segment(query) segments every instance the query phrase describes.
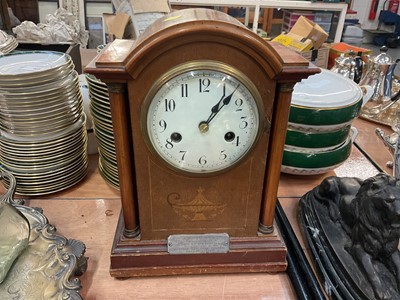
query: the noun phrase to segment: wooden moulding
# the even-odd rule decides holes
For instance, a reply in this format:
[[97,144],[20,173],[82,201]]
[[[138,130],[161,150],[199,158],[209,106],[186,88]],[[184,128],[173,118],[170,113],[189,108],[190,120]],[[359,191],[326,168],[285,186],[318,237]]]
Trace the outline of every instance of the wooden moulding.
[[230,238],[230,249],[228,253],[203,254],[169,254],[167,250],[167,240],[141,241],[140,237],[132,239],[124,237],[123,233],[124,229],[124,222],[121,214],[118,224],[112,248],[110,272],[111,276],[119,278],[130,277],[156,276],[190,274],[245,273],[267,272],[272,273],[281,272],[285,271],[287,266],[286,259],[287,248],[283,242],[279,232],[275,229],[273,233],[264,236],[254,237],[242,237]]

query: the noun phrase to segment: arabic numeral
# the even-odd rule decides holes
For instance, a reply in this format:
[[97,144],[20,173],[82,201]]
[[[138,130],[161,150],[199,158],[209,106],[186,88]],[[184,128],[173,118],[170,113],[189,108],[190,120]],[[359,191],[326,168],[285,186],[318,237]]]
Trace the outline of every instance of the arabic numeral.
[[237,107],[236,112],[242,111],[241,105],[242,107],[243,103],[243,100],[240,98],[239,98],[235,100],[235,104]]
[[241,143],[238,135],[235,140],[233,142],[234,145],[239,146]]
[[221,150],[219,158],[221,160],[225,160],[227,157],[227,153],[226,155],[225,150]]
[[181,84],[181,97],[183,98],[187,98],[188,96],[188,85],[186,82],[185,84]]
[[201,156],[198,161],[200,165],[204,165],[203,166],[207,164],[206,156]]
[[158,121],[160,122],[158,123],[162,130],[160,131],[163,132],[166,130],[167,126],[167,125],[166,121],[162,119],[163,120]]
[[166,141],[165,148],[170,150],[170,148],[171,150],[174,146],[171,139],[170,138],[166,139]]
[[246,120],[247,117],[245,116],[243,117],[241,117],[241,123],[239,124],[239,128],[242,129],[243,129],[247,128],[248,124],[248,122]]
[[206,92],[210,92],[209,87],[211,83],[210,79],[208,78],[204,78],[206,79],[199,79],[199,92],[202,93]]
[[184,161],[185,159],[185,157],[187,153],[187,151],[179,151],[179,152],[182,156],[181,155],[181,160]]
[[167,100],[169,99],[164,99],[165,109],[166,112],[173,112],[175,110],[176,106],[175,100],[173,99]]

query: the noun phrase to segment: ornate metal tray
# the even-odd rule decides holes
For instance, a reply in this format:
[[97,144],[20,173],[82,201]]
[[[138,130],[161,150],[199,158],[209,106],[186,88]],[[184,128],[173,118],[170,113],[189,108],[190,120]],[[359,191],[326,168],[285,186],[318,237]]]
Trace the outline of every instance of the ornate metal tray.
[[391,106],[389,108],[373,117],[366,115],[361,111],[360,116],[362,118],[371,121],[375,123],[392,127],[396,125],[398,121],[397,113],[400,107],[400,103],[396,102]]
[[50,299],[69,299],[74,300],[83,299],[79,293],[81,287],[80,280],[75,277],[82,274],[86,271],[87,263],[84,253],[86,248],[84,244],[78,240],[68,239],[60,235],[56,234],[56,229],[50,224],[40,208],[32,208],[21,205],[21,201],[14,200],[15,180],[12,175],[5,173],[0,173],[0,179],[6,178],[10,183],[10,187],[6,194],[0,197],[0,201],[5,201],[13,205],[28,219],[30,226],[30,232],[29,245],[15,261],[5,280],[0,285],[0,299],[9,300],[21,299],[25,300]]
[[[394,127],[399,121],[399,116],[398,112],[400,108],[400,104],[398,100],[395,100],[392,105],[378,114],[372,117],[368,115],[363,113],[363,109],[361,109],[360,116],[361,118],[374,122],[378,124],[385,125],[390,127]],[[398,78],[395,78],[392,83],[393,85],[393,93],[397,93],[399,91],[400,87],[400,82]]]

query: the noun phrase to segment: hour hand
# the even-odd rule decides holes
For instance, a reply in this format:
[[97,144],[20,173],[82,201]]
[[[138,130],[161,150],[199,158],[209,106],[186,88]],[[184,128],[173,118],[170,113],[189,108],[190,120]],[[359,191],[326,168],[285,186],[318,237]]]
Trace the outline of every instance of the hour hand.
[[224,86],[224,94],[220,101],[215,105],[211,108],[211,113],[209,117],[205,123],[208,125],[214,118],[217,114],[224,106],[229,104],[232,98],[234,93],[235,93],[239,86],[239,85],[237,86],[231,94],[225,97],[225,84]]

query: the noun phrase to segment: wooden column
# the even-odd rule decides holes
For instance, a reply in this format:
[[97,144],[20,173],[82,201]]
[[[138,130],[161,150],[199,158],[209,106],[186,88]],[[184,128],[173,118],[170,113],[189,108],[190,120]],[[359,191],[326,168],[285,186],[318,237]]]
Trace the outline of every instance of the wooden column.
[[131,238],[138,236],[140,232],[138,214],[135,172],[133,153],[133,145],[130,124],[130,115],[129,102],[127,98],[126,84],[118,83],[110,83],[107,84],[109,92],[113,127],[117,161],[122,207],[122,214],[123,212],[125,226],[124,231],[124,236]]
[[277,199],[278,186],[280,177],[280,168],[282,160],[290,109],[290,105],[292,93],[294,87],[294,83],[278,83],[277,96],[274,108],[274,116],[271,131],[268,160],[267,163],[266,172],[261,209],[259,231],[262,233],[271,233],[273,230],[273,224],[275,211],[275,207]]

